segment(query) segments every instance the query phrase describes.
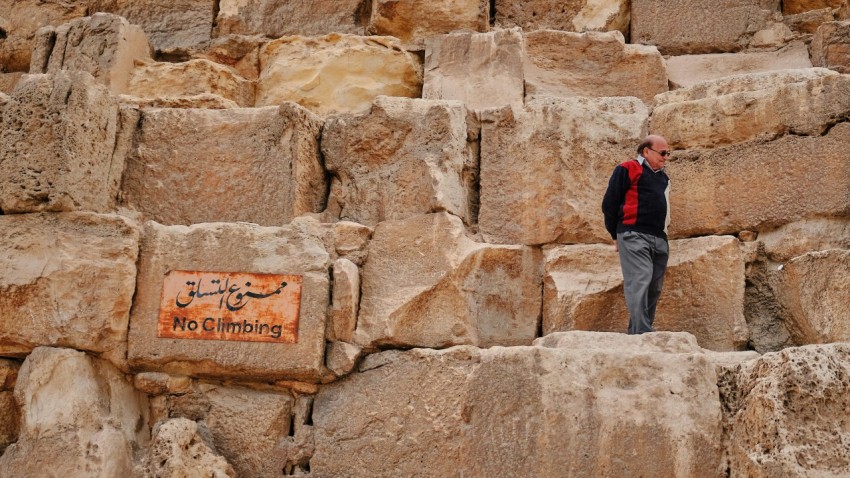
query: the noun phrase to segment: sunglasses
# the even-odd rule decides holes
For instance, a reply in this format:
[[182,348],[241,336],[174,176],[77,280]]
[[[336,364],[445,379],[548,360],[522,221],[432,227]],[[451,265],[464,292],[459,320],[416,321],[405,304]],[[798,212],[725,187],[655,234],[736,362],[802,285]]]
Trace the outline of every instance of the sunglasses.
[[667,157],[671,155],[671,153],[669,150],[659,151],[652,149],[654,148],[648,147],[648,149],[657,153],[663,157]]

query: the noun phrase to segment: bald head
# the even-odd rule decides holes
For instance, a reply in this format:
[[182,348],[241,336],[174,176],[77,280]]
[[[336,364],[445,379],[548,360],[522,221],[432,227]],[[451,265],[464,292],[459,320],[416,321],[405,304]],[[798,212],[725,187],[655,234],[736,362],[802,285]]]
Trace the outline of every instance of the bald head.
[[638,153],[648,161],[651,168],[656,171],[663,168],[669,155],[669,147],[665,137],[658,135],[647,135],[638,148]]

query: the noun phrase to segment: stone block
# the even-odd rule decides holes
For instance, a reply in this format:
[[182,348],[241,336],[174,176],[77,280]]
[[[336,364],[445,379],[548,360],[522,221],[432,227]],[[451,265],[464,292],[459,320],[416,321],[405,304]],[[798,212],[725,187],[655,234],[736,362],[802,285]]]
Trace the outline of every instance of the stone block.
[[0,103],[0,211],[7,213],[86,210],[105,212],[114,211],[126,154],[137,119],[131,111],[121,111],[115,98],[87,74],[61,72],[54,75],[29,75],[23,79],[5,103]]
[[125,358],[128,318],[135,285],[139,235],[137,227],[121,216],[84,213],[0,215],[0,268],[4,271],[0,280],[0,307],[4,312],[0,321],[0,356],[25,356],[36,347],[45,345],[76,348],[99,354],[121,366],[126,366]]
[[340,258],[335,261],[333,267],[333,287],[332,302],[327,337],[331,341],[338,341],[351,342],[356,324],[360,299],[360,276],[358,267],[348,259]]
[[686,0],[673,3],[660,0],[631,0],[631,42],[657,46],[663,55],[677,55],[730,52],[739,51],[747,47],[754,36],[760,31],[770,26],[779,10],[780,0],[720,0],[707,4],[698,0]]
[[[774,141],[757,141],[726,147],[681,153],[677,161],[668,165],[668,172],[673,186],[671,192],[671,219],[670,232],[675,238],[709,234],[735,234],[740,231],[770,229],[802,219],[845,215],[850,201],[850,171],[847,166],[850,156],[846,146],[850,140],[850,124],[838,123],[822,136],[807,136],[787,135]],[[816,168],[799,158],[818,158]]]
[[14,72],[12,73],[0,73],[0,92],[7,95],[11,94],[16,86],[20,81],[25,73],[19,72]]
[[534,98],[522,109],[504,108],[485,112],[482,116],[481,145],[479,226],[484,240],[491,243],[526,244],[608,242],[610,238],[601,219],[600,204],[612,170],[617,164],[634,156],[635,149],[645,135],[648,112],[646,107],[638,98]]
[[337,33],[364,35],[372,0],[220,0],[214,31],[216,37],[230,34],[253,35],[260,35],[270,38],[276,38],[292,35],[316,36]]
[[525,96],[588,96],[592,97],[635,96],[648,103],[658,94],[668,90],[667,73],[664,60],[655,47],[642,45],[626,45],[622,34],[616,31],[608,33],[574,33],[547,30],[526,33],[525,82]]
[[[650,130],[666,137],[671,147],[679,149],[700,148],[711,148],[758,139],[770,139],[789,134],[811,136],[823,135],[836,123],[850,114],[850,76],[828,75],[809,79],[784,72],[774,72],[728,78],[725,85],[741,84],[727,89],[719,86],[713,92],[709,82],[698,84],[688,89],[659,95],[652,116]],[[821,75],[816,70],[810,76]],[[757,80],[747,77],[762,77]]]
[[398,40],[390,37],[367,37],[350,35],[330,34],[322,37],[285,37],[268,43],[260,50],[260,74],[258,82],[256,101],[256,106],[275,105],[287,101],[294,101],[322,116],[337,113],[361,113],[367,111],[376,97],[382,95],[418,98],[421,94],[422,82],[422,67],[418,58],[402,49]]
[[344,342],[331,342],[328,346],[327,358],[326,359],[328,369],[336,376],[341,377],[349,374],[353,370],[362,354],[362,349],[358,346]]
[[63,1],[51,0],[0,0],[0,68],[0,73],[9,72],[25,72],[29,70],[32,51],[36,41],[36,31],[40,28],[47,26],[57,26],[77,18],[85,16],[87,12],[86,0],[67,0]]
[[370,34],[391,36],[399,39],[410,48],[421,48],[425,39],[437,35],[445,34],[460,30],[476,32],[488,32],[490,23],[490,0],[436,0],[425,2],[417,0],[373,0],[371,15],[367,30]]
[[812,40],[812,62],[815,66],[827,68],[846,74],[850,73],[850,21],[842,22],[828,22],[821,25]]
[[789,28],[792,31],[802,35],[812,35],[816,33],[818,28],[825,22],[831,22],[835,20],[835,16],[831,8],[823,8],[825,9],[814,10],[792,15],[785,15],[782,20]]
[[630,2],[626,0],[571,0],[556,2],[548,0],[495,0],[495,22],[498,27],[507,28],[517,26],[528,32],[538,30],[557,30],[574,32],[595,31],[619,31],[625,35],[629,34],[630,12]]
[[137,471],[144,476],[184,476],[188,477],[201,476],[209,476],[219,478],[233,478],[237,476],[233,468],[226,459],[217,453],[213,445],[207,442],[204,436],[202,426],[192,420],[184,418],[173,418],[159,423],[154,427],[152,442]]
[[850,280],[847,273],[850,262],[850,250],[833,249],[825,251],[813,252],[797,257],[784,264],[778,275],[779,282],[777,294],[779,302],[785,310],[784,320],[793,341],[798,345],[840,342],[850,342],[850,313],[847,306],[850,301]]
[[405,220],[382,222],[376,227],[361,278],[361,302],[354,343],[363,347],[388,346],[419,347],[444,347],[465,344],[487,347],[495,345],[527,345],[535,338],[540,317],[541,255],[538,249],[520,246],[494,245],[478,243],[466,237],[461,219],[446,213],[415,216]]
[[[718,351],[742,350],[746,345],[748,332],[744,316],[744,266],[735,237],[709,237],[670,241],[670,254],[663,291],[658,306],[654,328],[663,331],[679,331],[693,333],[702,348]],[[542,334],[547,334],[558,331],[581,330],[612,332],[625,332],[628,324],[628,315],[623,294],[623,279],[617,254],[610,245],[575,245],[549,248],[545,251],[544,300]]]
[[257,80],[259,76],[259,57],[260,49],[268,40],[259,36],[234,35],[216,38],[203,47],[191,51],[190,56],[194,59],[205,59],[219,64],[228,66],[245,79],[250,80]]
[[850,466],[850,456],[846,444],[850,439],[845,410],[850,409],[850,346],[846,344],[831,344],[786,349],[780,352],[767,354],[719,377],[720,398],[729,430],[728,456],[730,476],[747,476],[755,478],[821,476],[841,476]]
[[119,95],[119,99],[121,104],[137,110],[149,108],[199,109],[226,109],[239,108],[239,105],[234,101],[215,94],[207,93],[197,94],[197,95],[173,97],[171,96],[165,97],[161,96],[144,98],[130,95]]
[[18,440],[20,415],[19,407],[14,398],[13,390],[15,385],[20,364],[16,361],[5,359],[0,359],[0,455],[2,455],[6,448]]
[[331,118],[326,122],[322,134],[322,149],[327,170],[334,175],[328,209],[338,213],[339,219],[353,221],[370,226],[386,220],[397,220],[419,214],[445,210],[468,221],[468,190],[463,180],[464,170],[470,168],[471,154],[467,147],[466,111],[460,103],[434,100],[416,100],[382,97],[376,100],[370,112],[360,115],[342,115]]
[[779,263],[784,263],[796,257],[812,252],[834,249],[850,249],[850,220],[843,218],[812,218],[790,223],[771,230],[760,232],[758,238],[759,242],[763,244],[764,252],[769,260]]
[[767,52],[748,52],[674,56],[666,59],[667,71],[670,83],[675,88],[687,88],[704,81],[715,80],[720,78],[779,70],[791,70],[812,68],[812,63],[809,57],[808,47],[802,43],[795,43],[780,50]]
[[[307,220],[298,220],[284,227],[265,227],[249,224],[204,224],[192,226],[165,226],[152,222],[146,224],[140,254],[138,284],[130,319],[128,359],[135,371],[157,371],[178,375],[264,380],[288,379],[317,381],[323,368],[326,316],[330,300],[329,268],[330,258],[320,239],[308,231]],[[296,275],[303,275],[297,343],[283,343],[157,338],[157,325],[164,277],[167,272],[175,270],[194,271],[223,271]]]
[[207,94],[214,94],[233,101],[240,106],[251,108],[254,104],[254,84],[237,74],[227,67],[205,59],[197,59],[179,63],[155,62],[137,62],[128,86],[127,94],[143,98],[176,98]]
[[[403,476],[674,476],[717,477],[722,467],[721,416],[714,366],[693,342],[684,354],[669,346],[659,345],[661,352],[643,349],[660,334],[640,336],[571,332],[580,336],[576,347],[495,347],[483,350],[472,347],[456,347],[445,350],[415,349],[407,352],[389,351],[367,357],[357,373],[321,388],[312,408],[316,450],[310,461],[310,471],[319,476],[342,475],[380,477]],[[613,347],[604,349],[591,346],[605,336],[615,336]],[[633,458],[644,455],[653,457],[647,461]]]
[[6,476],[40,476],[48,469],[57,476],[133,476],[134,451],[147,446],[149,441],[149,429],[143,425],[147,418],[148,402],[144,394],[136,391],[125,377],[109,363],[74,350],[39,347],[28,356],[21,368],[15,391],[15,398],[21,407],[21,427],[18,442],[8,447],[0,459],[0,468]]
[[139,25],[144,31],[155,49],[163,54],[188,49],[209,41],[215,17],[216,0],[89,0],[89,13],[107,12],[122,16],[135,25]]
[[318,138],[322,124],[321,120],[307,110],[291,103],[277,107],[213,110],[191,109],[144,109],[134,151],[128,160],[122,188],[124,201],[155,221],[167,224],[190,224],[206,222],[249,222],[271,226],[283,225],[299,214],[323,210],[326,192],[325,175],[319,156]]
[[839,8],[847,4],[847,0],[783,0],[782,5],[782,13],[785,15],[790,15],[802,13],[809,11],[828,8],[834,10]]
[[425,41],[425,69],[422,96],[427,99],[460,100],[472,111],[512,104],[523,104],[523,68],[524,48],[522,34],[518,28],[487,33],[458,33],[431,37]]
[[[55,73],[61,70],[84,71],[90,74],[116,94],[126,93],[136,60],[150,59],[151,49],[146,36],[141,28],[130,24],[125,18],[105,13],[99,13],[88,17],[80,18],[51,30],[40,30],[39,35],[49,36],[47,53],[34,54],[33,62],[29,73]],[[42,58],[37,63],[36,58]]]

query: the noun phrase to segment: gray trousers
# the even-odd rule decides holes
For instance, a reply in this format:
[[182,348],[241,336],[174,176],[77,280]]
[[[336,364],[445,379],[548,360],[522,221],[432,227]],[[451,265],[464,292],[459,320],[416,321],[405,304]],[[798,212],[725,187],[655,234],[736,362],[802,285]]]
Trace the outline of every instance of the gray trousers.
[[627,307],[630,315],[628,329],[628,334],[640,334],[654,331],[652,326],[654,321],[656,308],[662,289],[669,252],[667,240],[652,235],[634,231],[627,231],[617,235],[617,241],[621,266],[624,279],[624,290]]

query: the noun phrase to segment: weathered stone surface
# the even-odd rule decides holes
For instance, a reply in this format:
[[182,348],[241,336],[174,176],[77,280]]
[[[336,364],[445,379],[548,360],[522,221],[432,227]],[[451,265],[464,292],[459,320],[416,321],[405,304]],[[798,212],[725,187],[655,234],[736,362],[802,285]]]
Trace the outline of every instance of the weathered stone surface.
[[191,51],[190,56],[195,59],[205,59],[213,62],[231,67],[236,73],[249,80],[257,80],[259,76],[259,57],[260,49],[268,40],[261,36],[227,35],[213,40],[202,48]]
[[413,216],[407,220],[382,222],[376,227],[362,274],[361,304],[353,343],[366,347],[389,345],[424,347],[442,347],[465,344],[487,347],[494,345],[528,345],[536,336],[540,313],[541,255],[537,249],[519,246],[492,245],[477,243],[466,237],[463,224],[457,217],[444,213]]
[[367,23],[371,0],[315,0],[311,1],[299,0],[221,0],[214,30],[215,37],[229,34],[262,35],[271,38],[277,38],[289,35],[324,35],[332,33],[343,33],[361,35],[365,34],[365,27]]
[[6,102],[0,104],[0,210],[6,213],[85,210],[104,212],[114,210],[126,152],[135,126],[135,117],[131,111],[120,112],[117,101],[87,74],[62,72],[54,75],[30,75],[24,78]]
[[19,423],[20,417],[19,408],[14,398],[13,392],[20,364],[16,361],[5,359],[0,359],[0,455],[2,455],[7,446],[17,441],[19,430]]
[[331,342],[328,346],[326,363],[329,370],[335,375],[339,377],[349,374],[353,370],[362,354],[362,348],[355,345],[343,342]]
[[198,383],[192,393],[169,397],[169,416],[203,421],[210,436],[210,445],[232,465],[237,477],[279,477],[284,464],[282,455],[275,451],[278,444],[289,435],[293,397],[287,392],[255,390],[247,388]]
[[214,18],[215,0],[88,0],[90,4],[90,13],[99,12],[107,12],[123,16],[132,24],[141,26],[155,49],[161,53],[190,48],[209,41]]
[[[741,350],[746,344],[748,333],[743,313],[744,287],[744,264],[739,252],[737,238],[710,236],[670,242],[670,257],[654,326],[656,330],[691,332],[703,348],[719,351]],[[611,245],[577,245],[548,248],[545,253],[543,334],[559,331],[582,330],[613,332],[624,332],[629,321],[623,294],[622,276],[618,256]]]
[[710,81],[704,81],[687,88],[672,90],[657,97],[655,101],[658,106],[675,103],[701,100],[720,97],[737,93],[744,93],[781,87],[787,84],[804,83],[825,77],[839,75],[836,72],[822,68],[811,68],[807,69],[785,70],[731,76]]
[[34,60],[30,69],[30,73],[55,73],[61,70],[86,71],[115,93],[125,93],[133,71],[135,61],[150,59],[150,46],[144,33],[140,27],[130,24],[126,19],[112,14],[99,13],[88,17],[81,18],[60,26],[53,30],[40,30],[39,34],[51,37],[49,54],[38,56],[46,60],[42,67]]
[[15,391],[15,399],[21,407],[21,424],[20,437],[0,458],[0,470],[8,477],[39,476],[47,469],[55,476],[93,477],[108,476],[131,476],[136,451],[148,445],[149,430],[144,425],[147,415],[147,400],[144,395],[134,390],[129,381],[110,364],[74,350],[39,347],[30,354],[21,368]]
[[162,97],[144,98],[128,95],[119,95],[118,98],[122,105],[126,105],[136,109],[149,108],[171,108],[194,109],[222,109],[239,108],[239,105],[234,101],[215,94],[206,93],[196,95],[176,97]]
[[403,50],[397,40],[390,37],[366,37],[350,35],[330,34],[325,36],[310,38],[297,36],[282,38],[264,45],[260,52],[260,74],[257,87],[256,106],[280,104],[285,101],[294,101],[322,116],[334,113],[358,113],[367,111],[376,97],[382,95],[418,98],[421,94],[422,80],[422,67],[415,56]]
[[719,0],[709,4],[696,0],[689,0],[672,3],[661,0],[631,0],[631,42],[654,45],[665,55],[673,55],[726,52],[738,51],[746,47],[757,32],[768,27],[779,9],[780,0]]
[[4,311],[0,320],[0,355],[24,356],[38,346],[45,345],[69,347],[98,353],[122,366],[125,360],[128,317],[134,290],[139,239],[139,230],[127,220],[119,216],[84,213],[38,214],[0,216],[0,301],[0,308]]
[[618,32],[600,33],[596,32],[575,33],[546,30],[527,33],[525,37],[527,55],[525,59],[525,94],[545,96],[589,96],[594,97],[617,96],[635,96],[649,103],[657,94],[668,91],[668,79],[664,60],[655,47],[640,45],[626,45],[622,34]]
[[332,300],[327,337],[331,341],[338,341],[351,342],[356,324],[360,297],[360,276],[358,267],[348,259],[340,258],[335,261],[333,267],[333,289]]
[[85,16],[87,12],[86,0],[0,0],[0,29],[2,33],[0,37],[0,72],[25,72],[29,70],[31,54],[35,39],[35,33],[39,28],[47,26],[57,26],[79,17]]
[[217,64],[209,60],[198,59],[180,63],[148,62],[137,62],[126,91],[130,95],[145,98],[188,97],[205,94],[214,94],[233,101],[240,106],[249,107],[254,106],[254,84],[231,71],[228,67]]
[[[814,136],[823,134],[837,122],[850,116],[850,76],[832,75],[801,81],[789,78],[786,73],[778,73],[772,86],[755,83],[751,89],[742,85],[738,91],[720,92],[716,94],[703,94],[704,85],[698,84],[692,87],[690,98],[680,100],[681,96],[689,95],[686,89],[681,95],[668,93],[660,95],[656,100],[658,104],[653,111],[650,129],[666,137],[671,147],[683,149],[694,148],[708,148],[743,142],[758,138],[775,138],[781,135],[790,134]],[[746,76],[739,77],[744,85],[751,81]],[[764,79],[770,78],[773,73],[762,73]]]
[[[166,227],[153,222],[146,223],[140,254],[138,281],[130,322],[128,359],[137,371],[158,371],[179,375],[248,379],[285,379],[318,380],[323,363],[326,314],[330,302],[329,277],[330,258],[320,239],[307,232],[306,220],[298,220],[285,227],[274,228],[245,224],[210,224]],[[303,275],[298,341],[294,344],[201,340],[182,340],[157,338],[157,321],[164,275],[171,270],[206,271],[233,271],[258,273]]]
[[[657,334],[634,336],[573,332],[575,347],[545,346],[480,349],[466,346],[437,351],[418,348],[407,352],[389,351],[367,357],[358,373],[322,388],[316,398],[313,415],[316,449],[309,466],[316,476],[598,476],[721,476],[720,412],[714,367],[687,334]],[[612,348],[593,347],[601,338],[611,336]],[[644,349],[651,343],[661,351]],[[634,459],[645,454],[652,460]]]
[[826,8],[825,9],[813,10],[798,14],[784,16],[783,21],[792,31],[804,35],[811,35],[815,34],[820,25],[826,22],[832,22],[835,18],[832,9]]
[[458,33],[431,37],[425,41],[425,53],[424,82],[422,96],[427,99],[460,100],[471,110],[478,110],[512,104],[521,104],[523,100],[523,60],[525,52],[522,35],[518,28],[487,33]]
[[812,252],[833,249],[850,249],[850,220],[837,218],[814,218],[791,223],[766,232],[760,232],[758,239],[764,246],[764,252],[770,260],[780,263],[786,262],[796,257]]
[[625,35],[629,33],[630,5],[628,0],[570,0],[558,2],[552,2],[548,0],[495,0],[495,21],[497,26],[504,28],[518,26],[526,31],[543,30],[559,30],[576,32],[591,31],[620,31]]
[[783,0],[782,5],[782,11],[784,15],[788,15],[802,13],[808,11],[827,8],[833,9],[837,9],[847,4],[847,0]]
[[167,394],[184,394],[191,391],[192,381],[191,377],[181,376],[174,376],[158,372],[143,372],[135,375],[133,383],[135,387],[148,395],[157,396]]
[[327,170],[334,175],[328,209],[338,214],[339,219],[354,221],[371,226],[383,221],[401,219],[418,214],[444,210],[468,220],[468,192],[463,181],[464,169],[471,167],[467,144],[466,111],[460,103],[431,100],[415,100],[381,97],[374,102],[371,112],[361,115],[342,115],[331,118],[325,124],[322,134],[322,149]]
[[675,88],[687,88],[701,82],[725,77],[779,70],[790,70],[812,68],[807,46],[802,43],[795,43],[777,51],[759,52],[728,53],[674,56],[666,59],[667,70],[670,83]]
[[[667,169],[673,185],[671,193],[671,233],[675,238],[708,234],[727,234],[745,230],[768,229],[807,218],[838,216],[846,215],[850,197],[850,154],[846,146],[850,140],[850,123],[838,123],[824,136],[802,136],[788,135],[774,141],[766,142],[758,141],[706,151],[695,151],[684,153]],[[799,158],[817,158],[818,166],[814,168]]]
[[338,256],[348,259],[358,266],[363,264],[367,254],[367,249],[368,243],[372,235],[373,229],[369,227],[350,221],[341,221],[333,223],[334,235],[334,249]]
[[319,156],[318,138],[322,123],[319,118],[297,105],[287,103],[277,107],[212,110],[190,109],[145,109],[134,152],[128,160],[122,188],[125,202],[158,222],[169,224],[188,224],[219,221],[232,222],[242,221],[272,226],[282,225],[304,212],[319,212],[324,206],[326,187],[324,173]]
[[309,462],[314,452],[315,444],[312,422],[313,396],[301,395],[296,397],[292,420],[293,430],[289,437],[285,437],[278,449],[285,457],[285,463],[283,470],[284,476],[309,476]]
[[818,29],[812,41],[812,63],[816,66],[828,68],[846,74],[850,73],[850,21],[843,22],[828,22],[821,25]]
[[11,94],[14,89],[21,79],[24,73],[20,72],[15,72],[11,73],[0,73],[0,93]]
[[206,477],[223,478],[227,477],[233,478],[237,476],[232,466],[207,443],[196,422],[185,418],[173,418],[156,425],[153,431],[153,439],[147,454],[142,463],[136,470],[139,475],[160,478],[170,477],[201,478]]
[[531,244],[591,242],[609,242],[610,237],[604,228],[599,209],[608,179],[615,165],[634,156],[634,149],[645,134],[648,113],[645,105],[636,98],[534,98],[522,110],[507,108],[487,111],[482,116],[481,145],[480,230],[487,243]]
[[785,321],[792,338],[797,345],[839,342],[850,342],[850,283],[847,272],[850,268],[850,250],[834,250],[814,252],[795,258],[784,264],[779,276],[778,298],[786,312]]
[[373,0],[371,15],[367,31],[371,34],[392,36],[397,38],[410,47],[421,47],[424,40],[429,37],[461,30],[477,32],[485,32],[489,31],[490,0],[436,0],[425,2],[417,0]]
[[850,427],[846,418],[850,403],[850,347],[846,344],[834,344],[786,349],[782,352],[767,354],[720,378],[721,399],[725,415],[731,426],[729,453],[730,476],[745,476],[757,478],[777,477],[844,476],[850,467],[850,452],[846,445],[850,439]]

